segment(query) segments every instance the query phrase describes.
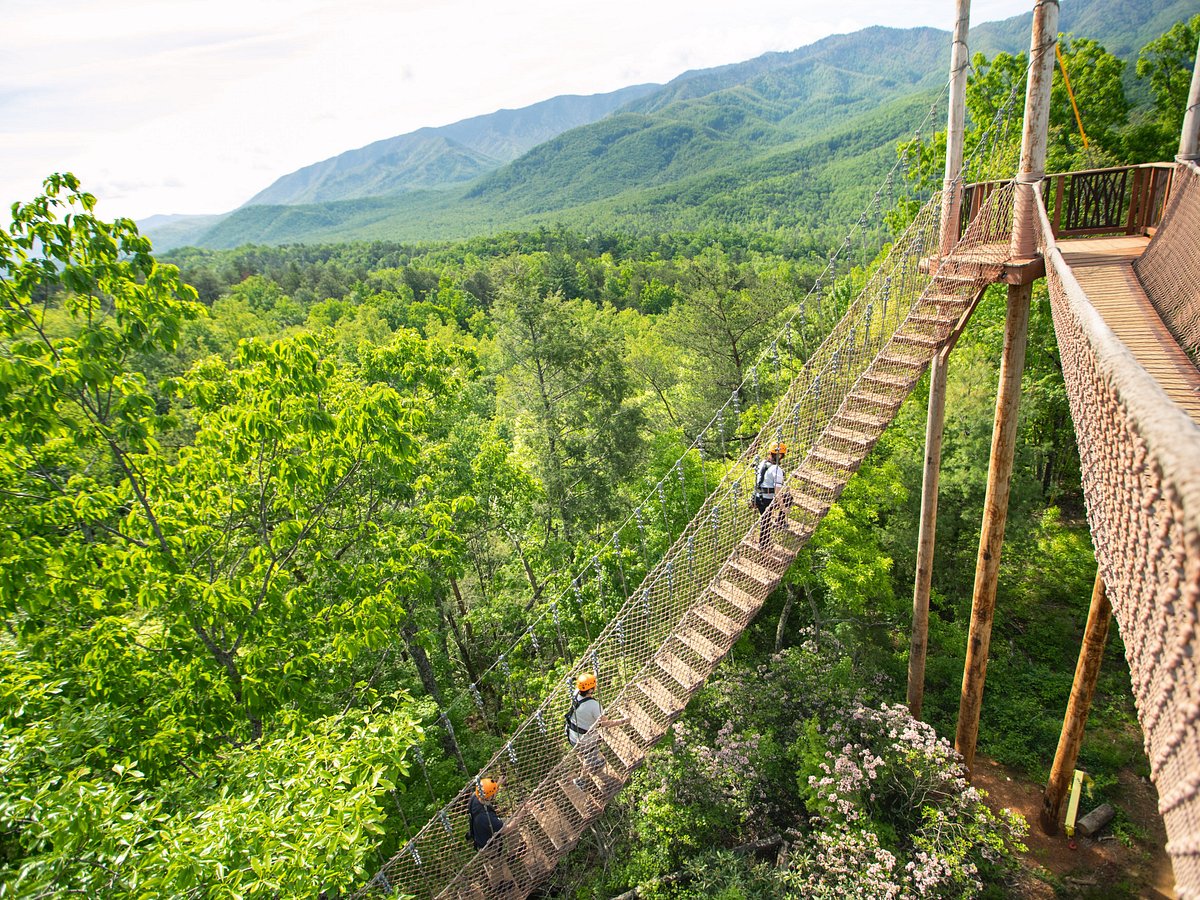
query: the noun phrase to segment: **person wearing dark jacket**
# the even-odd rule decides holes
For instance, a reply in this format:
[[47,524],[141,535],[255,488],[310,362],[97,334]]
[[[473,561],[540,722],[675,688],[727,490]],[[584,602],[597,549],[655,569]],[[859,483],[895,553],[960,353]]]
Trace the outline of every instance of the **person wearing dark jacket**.
[[482,850],[492,838],[503,826],[503,822],[497,814],[493,802],[499,790],[500,783],[493,778],[482,778],[469,801],[469,836],[477,850]]

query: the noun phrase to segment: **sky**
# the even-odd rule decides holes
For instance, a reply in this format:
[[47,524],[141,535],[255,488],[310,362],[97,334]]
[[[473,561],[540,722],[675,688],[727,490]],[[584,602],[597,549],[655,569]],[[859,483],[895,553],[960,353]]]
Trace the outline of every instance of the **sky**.
[[[852,32],[871,25],[953,27],[955,0],[739,0],[599,0],[587,4],[562,0],[55,0],[0,0],[0,204],[31,200],[48,174],[71,170],[98,199],[101,217],[224,213],[237,207],[285,173],[378,140],[503,109],[516,109],[562,94],[594,95],[645,82],[664,83],[688,70],[740,62],[767,52],[796,49],[831,34]],[[1032,9],[1033,0],[973,0],[972,24],[1006,18]]]

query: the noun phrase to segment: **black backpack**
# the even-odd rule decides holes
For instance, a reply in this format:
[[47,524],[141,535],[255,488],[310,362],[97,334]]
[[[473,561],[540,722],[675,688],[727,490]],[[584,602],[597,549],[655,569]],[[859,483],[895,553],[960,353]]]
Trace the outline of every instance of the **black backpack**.
[[578,708],[585,700],[594,698],[588,697],[582,697],[576,692],[572,692],[571,705],[570,711],[564,714],[567,739],[570,743],[570,735],[573,731],[580,738],[588,731],[580,727],[575,721],[575,714]]

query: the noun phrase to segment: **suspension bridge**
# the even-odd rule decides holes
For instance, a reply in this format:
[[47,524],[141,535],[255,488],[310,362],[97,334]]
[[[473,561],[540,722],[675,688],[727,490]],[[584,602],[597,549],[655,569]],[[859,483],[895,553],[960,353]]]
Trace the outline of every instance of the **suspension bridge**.
[[[1100,576],[1124,638],[1135,699],[1181,897],[1200,897],[1200,679],[1195,652],[1200,621],[1200,193],[1200,167],[1182,155],[1179,162],[1042,176],[1034,164],[1013,180],[949,185],[925,203],[829,334],[782,391],[771,414],[638,587],[622,585],[624,601],[566,675],[515,728],[489,763],[354,895],[493,900],[527,897],[579,841],[737,641],[932,362],[945,359],[990,284],[1025,287],[1045,277],[1080,451],[1084,492]],[[623,722],[596,730],[596,757],[570,748],[561,728],[575,674],[596,671],[603,682],[606,715]],[[479,853],[465,840],[467,799],[482,776],[502,777],[512,810],[501,833]],[[756,460],[777,441],[789,445],[788,487],[773,509],[774,539],[761,546],[759,515],[749,502]],[[960,714],[959,745],[969,765],[974,753],[974,733]],[[983,688],[971,676],[969,648],[963,700]]]

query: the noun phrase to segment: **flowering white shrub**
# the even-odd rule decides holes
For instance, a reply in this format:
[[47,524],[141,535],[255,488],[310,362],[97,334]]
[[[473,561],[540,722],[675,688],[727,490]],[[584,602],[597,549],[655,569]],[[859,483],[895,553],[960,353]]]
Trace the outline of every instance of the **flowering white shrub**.
[[970,786],[956,751],[928,725],[913,719],[903,705],[874,708],[856,705],[841,719],[828,723],[822,731],[815,718],[796,748],[802,763],[800,788],[814,817],[813,828],[797,847],[793,870],[783,876],[792,896],[819,898],[884,898],[888,900],[975,896],[983,890],[981,869],[1000,867],[1026,829],[1025,820],[1006,810],[995,814],[983,802],[983,794]]

